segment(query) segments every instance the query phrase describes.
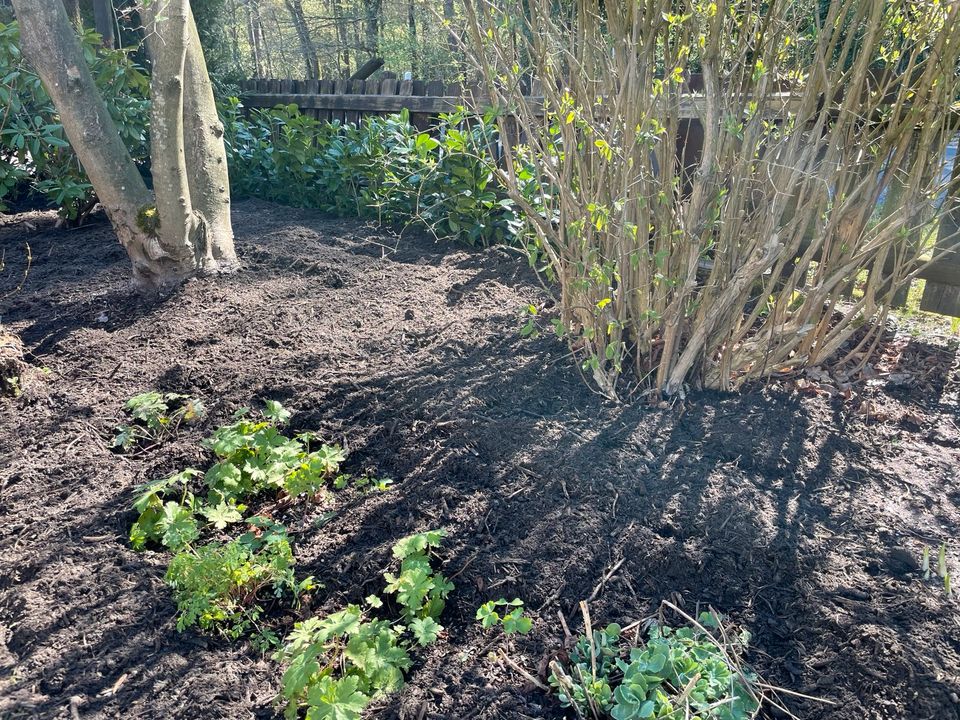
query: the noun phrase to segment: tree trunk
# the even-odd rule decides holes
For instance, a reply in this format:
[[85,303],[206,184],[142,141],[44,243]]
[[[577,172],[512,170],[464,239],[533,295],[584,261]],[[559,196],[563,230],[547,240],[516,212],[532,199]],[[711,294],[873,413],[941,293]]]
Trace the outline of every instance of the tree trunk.
[[447,28],[448,38],[448,47],[452,58],[458,58],[460,55],[460,41],[454,25],[454,0],[444,0],[443,5],[443,16]]
[[369,53],[370,57],[379,57],[379,51],[380,16],[382,11],[382,0],[363,0],[365,17],[364,22],[365,44],[365,50]]
[[410,59],[412,76],[417,76],[418,64],[417,60],[418,52],[417,30],[415,8],[415,0],[408,0],[407,13],[409,40]]
[[73,25],[79,29],[82,27],[82,18],[80,10],[80,4],[79,0],[63,0],[64,6],[68,16]]
[[157,233],[160,244],[175,264],[173,283],[195,272],[213,272],[230,269],[236,264],[229,214],[229,191],[222,128],[217,117],[211,86],[188,0],[169,0],[164,4],[151,0],[142,7],[152,64],[151,85],[151,156],[157,212],[161,221]]
[[137,226],[137,218],[142,209],[152,206],[152,199],[118,132],[106,106],[101,100],[75,33],[61,3],[50,0],[12,0],[20,26],[21,50],[38,74],[60,114],[61,123],[121,241],[133,261],[135,278],[153,276],[154,257],[160,253],[156,241]]
[[93,0],[93,4],[95,27],[96,31],[101,35],[103,46],[109,49],[114,49],[116,46],[115,28],[116,22],[115,12],[112,0]]
[[237,14],[237,0],[230,0],[228,11],[230,20],[230,33],[231,49],[232,71],[237,72],[242,66],[240,52],[238,28],[236,20]]
[[332,7],[334,18],[337,37],[339,74],[344,78],[348,78],[351,73],[348,33],[342,4],[340,0],[332,0]]
[[305,78],[309,80],[319,78],[319,64],[316,49],[309,32],[305,18],[301,0],[285,0],[285,4],[291,16],[300,45],[305,65]]
[[253,72],[255,78],[264,78],[262,58],[253,13],[251,9],[251,0],[244,1],[244,10],[246,18],[248,44],[250,51],[253,64]]
[[258,77],[267,77],[272,75],[272,64],[269,49],[266,42],[261,10],[260,0],[247,0],[246,5],[250,17],[249,27],[251,51],[254,55],[255,66]]
[[[145,11],[154,55],[154,69],[152,83],[151,150],[156,200],[149,192],[129,154],[91,76],[80,45],[60,0],[13,0],[20,26],[22,52],[41,78],[58,111],[66,133],[123,246],[132,260],[134,281],[143,288],[165,289],[198,272],[230,269],[236,264],[229,224],[229,200],[222,135],[213,106],[213,98],[188,0],[171,0],[162,7],[162,21],[150,16],[160,3],[153,0]],[[183,89],[187,88],[190,100],[184,104]],[[190,114],[185,123],[183,109]]]
[[224,130],[218,115],[213,90],[196,26],[191,13],[189,20],[187,50],[184,66],[184,144],[187,163],[187,179],[194,210],[200,218],[205,235],[202,252],[198,257],[200,270],[204,272],[220,272],[233,269],[237,266],[230,212],[231,206],[227,160],[223,137]]

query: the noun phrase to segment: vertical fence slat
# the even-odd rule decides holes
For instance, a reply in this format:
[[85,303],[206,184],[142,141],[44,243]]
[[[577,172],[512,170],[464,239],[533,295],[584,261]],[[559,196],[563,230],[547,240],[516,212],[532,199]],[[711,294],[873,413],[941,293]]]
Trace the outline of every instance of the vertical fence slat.
[[[335,83],[334,94],[339,95],[344,95],[348,93],[349,87],[349,81],[345,79],[337,79]],[[345,112],[335,110],[331,111],[331,120],[343,124],[345,121]]]
[[[365,95],[381,95],[380,81],[378,80],[369,79],[365,81]],[[368,113],[372,115],[381,115],[384,113]],[[363,117],[361,114],[360,120],[362,121]]]
[[[319,80],[315,79],[305,80],[301,92],[302,92],[308,95],[315,95],[319,94]],[[308,108],[306,111],[309,116],[314,119],[319,120],[319,115],[320,111],[314,108]]]
[[[334,93],[335,83],[331,78],[323,78],[319,84],[319,93],[328,95]],[[332,121],[332,112],[329,110],[317,110],[317,116],[318,120],[328,122]]]

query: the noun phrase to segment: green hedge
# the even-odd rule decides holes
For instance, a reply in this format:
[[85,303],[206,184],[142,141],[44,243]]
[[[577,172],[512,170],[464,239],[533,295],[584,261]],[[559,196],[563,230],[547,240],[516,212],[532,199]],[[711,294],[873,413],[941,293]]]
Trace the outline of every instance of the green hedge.
[[[39,194],[68,221],[79,224],[93,208],[96,199],[85,173],[67,140],[57,112],[38,77],[25,62],[20,52],[18,23],[0,23],[0,123],[0,210],[8,209],[4,201],[16,200],[30,193]],[[134,160],[144,168],[148,163],[149,78],[124,50],[107,50],[102,47],[99,34],[86,30],[80,38],[84,54],[100,92]]]
[[256,109],[244,118],[239,100],[233,98],[223,110],[232,192],[239,197],[251,195],[290,205],[316,208],[343,216],[373,217],[388,223],[414,223],[426,227],[439,237],[458,239],[478,246],[506,242],[514,239],[522,224],[515,206],[495,185],[492,150],[498,141],[495,126],[486,119],[459,112],[441,117],[437,128],[430,135],[411,126],[407,112],[387,117],[368,117],[357,125],[322,122],[300,113],[295,106],[281,106],[268,110]]

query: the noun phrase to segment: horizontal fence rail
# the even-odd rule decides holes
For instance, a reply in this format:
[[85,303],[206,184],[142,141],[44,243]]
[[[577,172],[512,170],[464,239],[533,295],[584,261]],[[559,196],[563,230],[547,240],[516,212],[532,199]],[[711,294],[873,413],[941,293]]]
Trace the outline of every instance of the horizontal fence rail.
[[[247,107],[264,108],[293,104],[307,114],[320,119],[357,122],[367,115],[393,114],[405,109],[421,118],[450,112],[465,104],[484,105],[485,94],[478,87],[466,88],[457,84],[447,84],[437,81],[400,80],[388,78],[372,80],[325,80],[261,79],[244,81],[241,85]],[[704,113],[706,101],[703,95],[691,94],[680,97],[679,118],[686,120],[698,120]],[[526,98],[527,106],[534,115],[543,115],[543,98],[534,88],[533,92]],[[775,93],[768,100],[781,101],[778,114],[786,104],[799,106],[799,99],[787,93]]]

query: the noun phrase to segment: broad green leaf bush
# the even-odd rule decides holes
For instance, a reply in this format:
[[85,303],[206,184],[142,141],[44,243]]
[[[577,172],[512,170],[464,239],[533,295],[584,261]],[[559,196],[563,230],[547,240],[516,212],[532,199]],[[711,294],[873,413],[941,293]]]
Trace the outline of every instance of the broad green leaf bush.
[[315,208],[343,216],[370,217],[388,223],[421,225],[439,237],[454,239],[477,245],[512,242],[524,227],[513,201],[500,192],[494,179],[494,160],[490,150],[497,145],[497,131],[490,118],[471,116],[462,110],[442,117],[434,133],[421,132],[411,125],[407,111],[387,117],[367,117],[357,126],[318,121],[299,112],[295,105],[254,110],[244,117],[240,101],[233,97],[222,108],[232,188],[236,196],[255,196],[284,204]]
[[738,638],[721,647],[706,628],[718,628],[719,619],[715,614],[702,613],[697,626],[674,628],[657,624],[651,625],[646,642],[636,648],[623,636],[621,627],[615,623],[592,631],[592,637],[580,636],[571,651],[568,663],[552,662],[549,680],[563,706],[575,708],[578,717],[617,720],[638,720],[652,718],[663,720],[749,720],[756,717],[759,707],[759,694],[753,687],[757,677],[735,664],[746,643],[746,637]]
[[[41,195],[68,223],[77,224],[84,220],[96,203],[95,194],[67,139],[57,113],[39,78],[25,62],[19,50],[19,27],[16,21],[0,24],[0,132],[0,211],[6,209],[5,203],[31,192]],[[144,166],[148,160],[149,79],[143,68],[136,64],[126,50],[110,50],[103,48],[98,34],[87,29],[80,37],[84,55],[100,92],[134,160]]]

